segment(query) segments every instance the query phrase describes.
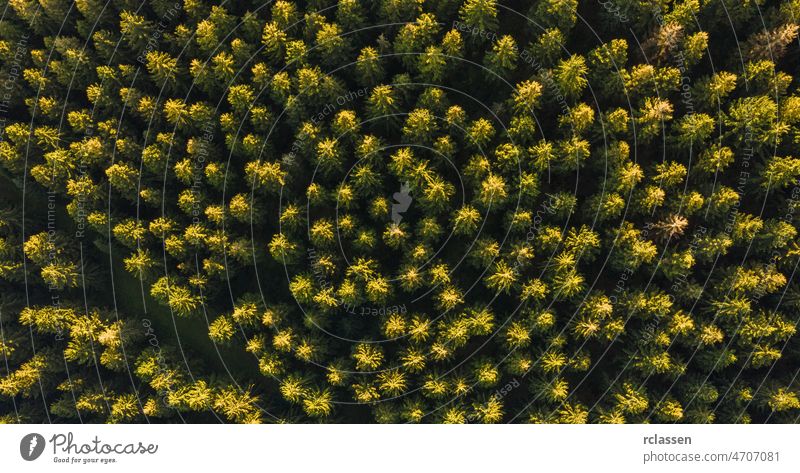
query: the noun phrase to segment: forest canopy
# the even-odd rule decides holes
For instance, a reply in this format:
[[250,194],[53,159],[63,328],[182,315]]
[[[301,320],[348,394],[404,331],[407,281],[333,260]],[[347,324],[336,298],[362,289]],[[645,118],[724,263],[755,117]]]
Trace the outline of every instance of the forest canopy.
[[797,422],[799,418],[800,290],[795,272],[800,258],[800,96],[794,74],[800,74],[800,0],[342,0],[222,2],[179,0],[8,0],[0,25],[0,421],[9,423],[70,422],[119,423],[203,422],[494,423],[702,423]]

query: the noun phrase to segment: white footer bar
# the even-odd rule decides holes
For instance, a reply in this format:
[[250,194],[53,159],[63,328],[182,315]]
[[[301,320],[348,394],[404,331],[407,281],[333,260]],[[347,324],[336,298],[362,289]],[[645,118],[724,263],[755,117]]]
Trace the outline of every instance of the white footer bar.
[[766,471],[800,471],[799,427],[794,425],[625,425],[618,426],[526,425],[451,426],[437,425],[105,425],[0,425],[0,470],[9,472],[28,471],[97,471],[120,472],[165,471],[189,468],[199,471],[238,471],[233,469],[257,467],[256,471],[407,472],[570,471],[587,468],[621,472],[664,471]]

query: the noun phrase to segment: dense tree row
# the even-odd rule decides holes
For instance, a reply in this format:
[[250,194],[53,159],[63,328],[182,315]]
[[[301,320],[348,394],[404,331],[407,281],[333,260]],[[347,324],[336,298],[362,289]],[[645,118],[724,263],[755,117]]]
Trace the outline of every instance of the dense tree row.
[[[800,293],[797,282],[800,181],[800,98],[797,89],[800,1],[617,0],[601,4],[564,0],[500,3],[493,0],[330,0],[241,3],[30,0],[10,0],[7,16],[0,20],[0,55],[10,99],[4,103],[0,164],[8,186],[0,230],[1,345],[0,414],[5,421],[161,422],[166,421],[489,422],[794,422],[800,415],[798,388]],[[204,350],[150,324],[153,317],[201,331],[216,349]],[[235,375],[215,365],[221,351],[245,354]],[[153,316],[139,312],[131,297],[141,297]],[[114,264],[131,276],[115,279]]]

